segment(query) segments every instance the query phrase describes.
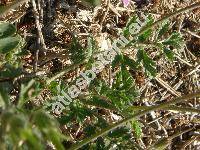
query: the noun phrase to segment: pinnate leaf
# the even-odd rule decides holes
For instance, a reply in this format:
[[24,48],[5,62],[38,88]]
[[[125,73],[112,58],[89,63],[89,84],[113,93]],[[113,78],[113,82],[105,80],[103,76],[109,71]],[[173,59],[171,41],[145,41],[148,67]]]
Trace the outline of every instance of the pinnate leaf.
[[138,50],[137,56],[138,60],[137,62],[139,63],[142,62],[145,69],[146,73],[152,75],[150,76],[155,76],[156,74],[155,63],[147,54],[144,50]]
[[172,33],[172,34],[168,39],[161,43],[164,45],[168,45],[172,46],[176,48],[180,48],[183,43],[183,39],[179,33],[176,32]]

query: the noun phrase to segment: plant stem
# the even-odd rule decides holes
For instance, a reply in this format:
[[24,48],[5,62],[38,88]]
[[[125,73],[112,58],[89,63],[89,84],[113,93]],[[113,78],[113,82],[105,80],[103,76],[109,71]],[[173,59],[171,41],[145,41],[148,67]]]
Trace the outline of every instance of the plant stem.
[[81,62],[76,64],[72,64],[72,65],[67,67],[60,72],[55,75],[49,79],[47,80],[47,84],[49,84],[56,79],[62,76],[66,73],[76,68],[80,65],[85,63],[85,61],[83,61]]
[[189,129],[179,132],[178,132],[167,138],[164,138],[158,141],[148,148],[146,149],[149,150],[155,150],[153,149],[158,150],[156,149],[161,150],[162,150],[166,149],[168,145],[172,142],[173,139],[181,135],[183,135],[183,134],[193,130],[195,128],[189,128]]
[[[169,110],[170,112],[170,110],[174,111],[187,112],[192,113],[196,113],[200,114],[200,110],[198,109],[188,107],[184,107],[172,106],[168,106],[162,109],[165,110]],[[138,111],[143,110],[150,108],[147,106],[131,106],[127,109],[134,111]]]
[[[159,20],[148,26],[145,26],[145,27],[141,29],[139,33],[132,35],[135,37],[136,37],[142,34],[149,29],[151,29],[156,26],[162,22],[175,16],[184,12],[195,9],[196,8],[200,7],[200,2],[199,2],[195,4],[194,4],[179,10],[175,12],[164,17]],[[53,77],[47,81],[47,85],[48,84],[52,81],[62,76],[63,75],[67,72],[75,68],[84,63],[85,62],[80,62],[82,63],[75,64],[63,70],[59,73],[57,74]],[[136,40],[134,38],[133,40],[129,42],[130,43],[126,45],[128,45],[134,41]]]
[[[155,27],[164,21],[165,21],[175,16],[190,10],[196,9],[196,8],[200,7],[200,2],[198,2],[194,4],[187,7],[181,9],[177,11],[167,15],[164,17],[156,21],[152,24],[148,26],[143,27],[139,32],[131,36],[136,37],[142,34],[146,31],[153,28],[154,27]],[[131,43],[136,40],[134,38],[133,40],[128,43]]]
[[198,109],[187,107],[181,107],[173,106],[169,106],[163,109],[166,110],[171,110],[183,112],[196,113],[200,114],[200,110]]
[[117,123],[112,125],[93,135],[92,136],[85,139],[81,142],[74,145],[70,148],[70,150],[74,150],[80,148],[85,145],[93,141],[99,137],[104,135],[113,130],[134,119],[146,114],[146,113],[150,113],[149,112],[161,109],[168,107],[170,105],[178,103],[184,100],[193,99],[191,98],[199,97],[200,95],[200,91],[196,93],[194,93],[180,97],[176,98],[173,100],[159,105],[155,106],[148,107],[148,108],[140,112],[138,112],[131,116],[125,119],[120,121]]

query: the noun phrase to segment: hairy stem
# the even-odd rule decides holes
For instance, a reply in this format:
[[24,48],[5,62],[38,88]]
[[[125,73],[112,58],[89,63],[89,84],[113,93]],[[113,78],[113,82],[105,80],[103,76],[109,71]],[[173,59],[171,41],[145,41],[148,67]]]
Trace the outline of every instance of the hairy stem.
[[[184,107],[172,106],[168,106],[164,108],[163,109],[163,110],[176,111],[183,112],[196,113],[200,114],[200,110],[198,109],[188,107]],[[137,111],[144,110],[150,107],[146,106],[131,106],[127,109],[134,111]]]
[[119,127],[132,120],[152,111],[158,110],[168,107],[170,105],[175,104],[181,102],[185,100],[192,99],[192,98],[199,97],[200,95],[200,91],[196,93],[194,93],[180,97],[176,98],[173,100],[159,105],[155,106],[148,107],[148,108],[140,112],[138,112],[131,116],[125,119],[120,121],[117,123],[110,126],[95,134],[90,137],[85,139],[81,142],[74,145],[70,148],[70,150],[74,150],[80,148],[85,145],[93,141],[99,137],[104,135],[113,130]]
[[85,59],[85,61],[75,64],[72,65],[67,67],[60,72],[55,75],[51,78],[47,80],[47,84],[49,84],[56,79],[62,76],[66,73],[76,68],[80,65],[85,63],[86,61]]
[[148,26],[146,26],[140,30],[140,32],[132,36],[137,36],[142,34],[146,31],[153,28],[154,27],[155,27],[164,21],[165,21],[171,18],[187,11],[195,9],[199,7],[200,7],[200,2],[198,2],[194,4],[187,7],[181,9],[177,11],[167,15],[159,20],[156,21],[152,24]]

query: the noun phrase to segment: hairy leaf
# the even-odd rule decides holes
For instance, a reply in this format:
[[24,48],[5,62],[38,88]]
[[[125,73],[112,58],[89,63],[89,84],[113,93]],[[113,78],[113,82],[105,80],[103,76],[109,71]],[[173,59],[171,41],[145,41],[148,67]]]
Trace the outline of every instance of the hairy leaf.
[[16,36],[17,37],[9,37],[1,39],[0,40],[0,53],[6,54],[7,53],[15,49],[16,47],[17,49],[17,47],[20,42],[20,38]]
[[176,48],[180,48],[181,47],[183,43],[183,39],[179,33],[173,32],[175,33],[171,33],[173,34],[166,40],[162,42],[164,46],[165,45],[169,45],[172,46]]
[[132,69],[134,70],[138,68],[138,63],[135,63],[137,62],[125,55],[123,56],[124,62],[124,64],[128,66]]
[[174,59],[174,55],[173,51],[168,48],[164,48],[163,51],[167,58],[172,61]]
[[169,29],[169,23],[166,23],[162,26],[161,27],[159,31],[158,30],[158,34],[157,38],[160,39]]
[[152,29],[150,29],[148,30],[139,36],[138,35],[138,40],[139,42],[143,42],[147,40],[151,35],[152,31]]
[[142,134],[142,130],[141,126],[139,122],[135,120],[131,121],[132,126],[134,130],[134,132],[137,138],[140,138]]
[[9,23],[3,23],[5,22],[1,23],[0,24],[0,39],[3,38],[5,38],[11,36],[15,34],[16,30],[15,26]]
[[145,69],[147,73],[148,75],[148,72],[151,76],[155,76],[156,74],[155,63],[147,54],[144,50],[138,50],[137,56],[138,60],[137,62],[140,63],[138,62],[142,62]]

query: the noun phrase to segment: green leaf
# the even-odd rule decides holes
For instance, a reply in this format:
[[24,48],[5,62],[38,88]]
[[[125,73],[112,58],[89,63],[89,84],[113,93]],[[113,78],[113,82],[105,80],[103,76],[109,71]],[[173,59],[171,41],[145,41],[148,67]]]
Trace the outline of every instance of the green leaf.
[[137,17],[135,16],[133,16],[128,22],[123,32],[123,33],[126,38],[129,34],[130,36],[129,29],[130,25],[134,23],[137,23],[136,19],[137,21]]
[[79,42],[77,38],[78,37],[73,36],[72,42],[69,49],[70,57],[71,61],[76,64],[77,64],[83,61],[86,57],[86,53],[85,51]]
[[69,112],[68,114],[57,119],[59,123],[59,124],[64,125],[68,123],[72,123],[70,122],[74,119],[75,115],[75,112],[73,111]]
[[64,136],[56,130],[54,129],[56,128],[53,128],[49,129],[48,133],[47,138],[52,142],[56,149],[60,150],[64,150],[64,148],[62,144],[62,138],[63,140]]
[[15,34],[16,30],[15,26],[9,23],[0,23],[0,39],[3,38],[5,38],[11,36]]
[[132,59],[125,55],[123,57],[124,61],[124,64],[128,66],[132,69],[134,70],[138,68],[138,63],[137,63]]
[[140,63],[143,59],[144,55],[143,57],[144,53],[143,55],[144,51],[142,50],[138,50],[137,55],[137,63]]
[[112,110],[116,110],[116,107],[111,104],[107,101],[106,102],[106,97],[104,100],[102,96],[102,98],[95,96],[93,96],[90,100],[86,101],[83,101],[84,105],[85,104],[96,106],[98,107],[107,109]]
[[28,81],[28,84],[26,86],[22,84],[21,86],[21,90],[19,96],[18,106],[19,108],[23,106],[24,103],[25,105],[25,103],[28,99],[25,98],[25,97],[29,90],[33,85],[35,82],[36,81],[32,79],[29,83]]
[[106,147],[105,143],[104,138],[100,137],[98,138],[97,139],[96,144],[97,150],[101,150],[106,149]]
[[[139,42],[143,42],[147,40],[151,35],[152,33],[152,29],[150,29],[146,31],[142,34],[138,36],[138,40]],[[141,30],[144,28],[145,28],[151,25],[152,23],[153,25],[154,20],[152,16],[153,15],[148,15],[147,18],[147,20],[145,20],[145,26],[143,26]]]
[[33,120],[34,124],[36,125],[41,129],[47,128],[52,126],[56,124],[55,123],[54,121],[49,115],[42,111],[36,111],[35,113],[34,111]]
[[148,17],[146,18],[148,18],[146,22],[147,22],[146,25],[149,26],[153,24],[154,23],[154,19],[152,15],[148,15]]
[[94,125],[97,127],[99,127],[103,129],[104,128],[109,126],[109,125],[106,120],[106,119],[102,117],[104,116],[98,116],[100,115],[96,116],[98,119],[97,123]]
[[157,40],[158,39],[160,39],[169,29],[169,23],[168,22],[166,23],[162,26],[158,32]]
[[75,114],[77,118],[77,121],[81,123],[82,122],[89,116],[92,117],[90,116],[94,116],[93,115],[92,111],[88,108],[84,107],[78,107],[76,110],[76,114]]
[[21,131],[21,137],[28,142],[33,149],[43,150],[44,148],[37,137],[33,134],[32,130],[28,128],[25,128],[25,129]]
[[20,42],[21,38],[18,36],[14,37],[9,37],[1,39],[0,40],[0,53],[6,54],[7,53],[15,49],[16,47],[17,49],[17,47]]
[[175,32],[173,33],[172,34],[167,40],[166,40],[161,43],[164,45],[168,45],[172,46],[176,48],[180,48],[181,47],[183,43],[183,39],[179,33]]
[[131,121],[131,124],[134,130],[134,132],[136,136],[136,138],[140,138],[142,134],[142,129],[140,123],[138,121],[134,120],[135,121]]
[[6,86],[4,85],[7,85],[2,83],[0,85],[0,107],[5,106],[9,106],[10,102],[8,94],[6,90],[2,85]]
[[120,55],[116,55],[114,61],[113,59],[112,65],[113,69],[115,67],[117,67],[117,65],[122,64],[130,67],[130,68],[134,70],[135,69],[137,69],[138,65],[138,63],[137,63],[132,59],[125,55],[118,54]]
[[110,90],[109,86],[107,85],[105,81],[100,81],[99,85],[100,86],[96,88],[99,88],[99,93],[102,94],[109,92]]
[[117,73],[115,82],[113,83],[112,88],[110,91],[108,91],[107,95],[109,98],[115,105],[117,107],[121,109],[126,108],[130,103],[130,102],[134,100],[137,95],[137,90],[136,90],[133,78],[129,72],[126,68],[126,67],[122,65],[121,67],[121,71]]
[[156,65],[154,61],[150,58],[144,50],[138,50],[137,57],[138,58],[137,62],[140,63],[138,62],[143,62],[143,65],[147,74],[149,74],[154,77],[156,76],[156,72],[155,65]]
[[118,55],[117,54],[112,62],[112,66],[113,68],[118,66],[116,65],[118,65],[122,62],[123,58],[122,60],[122,56],[123,55],[119,54]]
[[129,72],[126,68],[127,67],[121,67],[122,79],[123,86],[122,87],[123,89],[127,89],[127,90],[131,88],[132,87],[134,82],[133,78]]
[[54,81],[53,81],[49,84],[48,88],[51,92],[53,95],[61,94],[59,92],[58,94],[57,86],[60,86],[58,82]]
[[163,48],[163,51],[167,58],[171,61],[174,59],[174,55],[173,51],[168,48]]
[[84,128],[84,133],[85,131],[86,136],[90,136],[94,134],[95,134],[96,128],[96,126],[92,125],[89,124],[89,125]]
[[62,143],[62,139],[67,139],[67,137],[61,134],[60,130],[58,129],[58,125],[59,125],[53,117],[48,114],[44,112],[39,110],[39,111],[34,112],[33,115],[33,119],[32,117],[33,124],[37,126],[38,127],[40,131],[44,133],[46,138],[50,140],[55,146],[58,149],[63,149]]
[[93,114],[92,110],[91,110],[88,108],[84,106],[84,107],[77,102],[77,103],[71,106],[70,105],[70,110],[74,110],[73,111],[69,111],[68,115],[63,116],[57,120],[62,124],[64,124],[71,123],[73,119],[74,120],[75,120],[80,123],[81,123],[89,116],[93,116]]
[[7,64],[5,65],[4,66],[4,67],[2,71],[0,71],[0,78],[14,78],[20,75],[21,75],[22,71],[22,69],[20,68],[16,68],[12,65],[11,64]]
[[152,29],[150,29],[144,32],[144,33],[139,36],[138,35],[138,40],[139,42],[143,42],[147,40],[151,35],[152,31]]

